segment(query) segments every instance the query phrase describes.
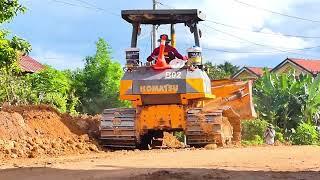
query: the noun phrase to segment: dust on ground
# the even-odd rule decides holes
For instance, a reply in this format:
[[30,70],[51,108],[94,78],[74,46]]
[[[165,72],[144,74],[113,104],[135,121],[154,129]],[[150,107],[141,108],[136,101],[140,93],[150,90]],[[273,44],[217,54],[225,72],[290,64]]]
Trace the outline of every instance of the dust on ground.
[[48,156],[50,157],[71,154],[83,154],[93,151],[98,152],[99,150],[95,137],[97,136],[98,130],[98,125],[100,117],[84,116],[72,116],[60,113],[55,109],[48,106],[41,105],[39,106],[13,106],[3,107],[0,112],[0,159],[15,158],[31,158]]
[[320,179],[320,147],[316,146],[267,146],[263,147],[231,148],[218,148],[214,150],[196,149],[174,149],[143,151],[121,151],[79,155],[75,156],[66,156],[57,158],[39,159],[10,159],[0,166],[0,179],[4,179],[13,180],[18,179],[33,180],[48,179],[46,180],[67,179],[97,180],[104,179],[209,179],[313,179]]
[[[66,114],[62,114],[49,106],[22,106],[18,107],[4,107],[0,112],[0,179],[13,180],[17,179],[32,180],[81,179],[85,180],[106,179],[224,179],[320,179],[320,146],[273,146],[251,147],[237,147],[219,148],[215,145],[208,146],[204,149],[187,148],[183,149],[172,149],[145,151],[135,150],[130,151],[126,150],[112,152],[108,151],[102,151],[97,143],[99,116],[78,116],[74,117]],[[167,133],[164,138],[166,145],[178,148],[181,143],[174,138],[171,134]]]

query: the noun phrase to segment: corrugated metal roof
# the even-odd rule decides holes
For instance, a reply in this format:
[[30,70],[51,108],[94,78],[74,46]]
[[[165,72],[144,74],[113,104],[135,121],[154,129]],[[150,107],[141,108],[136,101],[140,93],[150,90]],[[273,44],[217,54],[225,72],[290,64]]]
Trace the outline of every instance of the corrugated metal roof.
[[22,55],[19,61],[18,60],[18,64],[19,64],[21,69],[23,70],[21,71],[28,72],[32,73],[37,72],[45,68],[46,67],[34,59],[27,55],[23,56]]

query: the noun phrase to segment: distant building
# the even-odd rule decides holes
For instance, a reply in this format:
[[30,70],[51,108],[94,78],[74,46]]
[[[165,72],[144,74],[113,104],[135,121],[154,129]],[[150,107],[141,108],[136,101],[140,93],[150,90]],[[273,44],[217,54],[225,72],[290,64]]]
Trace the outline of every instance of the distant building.
[[19,65],[22,71],[26,73],[34,73],[42,70],[46,67],[34,59],[27,55],[24,56],[21,56],[21,57],[18,62]]
[[242,67],[240,70],[233,75],[232,74],[232,79],[239,79],[243,80],[252,79],[256,79],[262,76],[264,72],[264,69],[266,68],[258,67]]
[[271,72],[276,73],[287,73],[293,70],[296,74],[297,75],[301,74],[301,73],[305,74],[309,74],[313,76],[317,76],[320,71],[320,60],[306,59],[291,58],[287,58],[274,68],[271,71]]

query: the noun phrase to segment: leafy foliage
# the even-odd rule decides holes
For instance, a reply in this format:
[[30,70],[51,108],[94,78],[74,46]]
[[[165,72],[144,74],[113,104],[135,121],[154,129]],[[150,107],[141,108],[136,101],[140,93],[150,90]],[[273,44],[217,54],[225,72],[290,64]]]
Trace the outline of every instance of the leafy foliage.
[[262,145],[263,143],[263,139],[258,135],[254,135],[252,140],[243,140],[240,142],[244,145]]
[[[280,128],[275,132],[283,133],[285,139],[293,141],[296,144],[312,144],[316,143],[316,131],[313,126],[319,124],[320,104],[320,77],[313,77],[309,75],[304,75],[302,74],[297,77],[294,72],[292,72],[285,74],[274,74],[267,72],[260,79],[255,82],[254,93],[254,98],[256,106],[256,109],[260,117]],[[277,134],[280,142],[284,138],[279,134]]]
[[26,10],[26,8],[20,4],[18,0],[0,0],[0,23],[3,23],[11,20],[19,13],[24,13]]
[[285,141],[284,136],[281,132],[276,131],[275,134],[275,140],[277,140],[282,143],[286,142]]
[[11,41],[8,39],[6,39],[7,34],[8,33],[4,31],[0,31],[0,68],[5,68],[8,72],[8,69],[12,67],[15,63],[17,59],[17,50],[12,47]]
[[257,139],[256,136],[258,136],[262,139],[264,137],[264,133],[267,127],[268,123],[267,121],[259,119],[254,119],[256,120],[252,120],[242,121],[242,139],[245,140],[249,141],[253,141]]
[[285,132],[289,132],[291,129],[295,129],[301,122],[308,121],[308,122],[313,121],[317,114],[319,114],[320,92],[319,85],[320,87],[319,78],[314,79],[309,75],[301,75],[298,77],[295,76],[293,72],[286,74],[274,74],[266,72],[264,76],[255,82],[254,93],[254,98],[256,106],[256,109],[261,117],[271,123],[285,130]]
[[[28,42],[23,39],[16,36],[15,36],[11,39],[6,38],[8,37],[9,32],[5,30],[0,30],[0,68],[4,68],[7,74],[13,69],[16,68],[16,62],[18,58],[21,54],[26,54],[30,52],[31,50],[31,46]],[[18,13],[22,13],[25,12],[26,8],[21,5],[20,5],[18,0],[0,0],[0,24],[6,22],[7,22],[14,18]]]
[[75,106],[78,100],[74,95],[74,93],[71,88],[71,80],[68,75],[64,72],[54,69],[48,66],[46,69],[38,73],[31,74],[27,76],[29,82],[30,82],[34,97],[33,102],[38,103],[46,104],[50,104],[56,107],[62,112],[67,112],[75,113]]
[[15,75],[14,76],[12,72],[8,72],[2,69],[0,69],[0,102],[2,103],[6,102],[10,104],[26,104],[33,99],[31,93],[31,89],[30,85],[25,79],[25,77],[20,77]]
[[13,105],[30,104],[48,104],[56,107],[59,111],[64,112],[76,113],[75,108],[78,102],[78,98],[74,96],[74,92],[71,86],[71,81],[65,72],[60,71],[54,69],[48,66],[46,69],[40,72],[32,74],[20,75],[16,75],[12,74],[2,73],[0,77],[0,102],[5,102]]
[[208,62],[204,64],[207,69],[208,73],[207,73],[210,79],[214,80],[221,79],[230,78],[230,76],[239,70],[239,67],[231,64],[231,63],[226,61],[224,64],[214,65],[210,62]]
[[14,36],[11,41],[10,44],[11,42],[11,47],[18,51],[22,53],[22,55],[25,55],[30,53],[32,49],[31,46],[31,44],[25,40],[19,37],[15,36]]
[[307,123],[302,123],[297,127],[296,132],[293,133],[292,138],[293,143],[299,145],[310,145],[317,144],[319,141],[319,135],[317,129],[316,131],[316,127]]
[[227,61],[226,61],[222,64],[217,65],[217,67],[221,69],[229,75],[229,76],[234,74],[235,73],[239,70],[239,66],[234,65],[231,63]]
[[108,45],[104,40],[100,38],[96,44],[97,50],[95,55],[87,57],[86,60],[84,69],[80,69],[76,71],[73,75],[74,81],[74,86],[78,88],[75,90],[76,94],[79,98],[81,105],[77,109],[81,112],[93,114],[101,113],[104,108],[111,108],[125,106],[125,102],[118,100],[120,80],[123,74],[123,72],[119,63],[112,61],[110,49]]

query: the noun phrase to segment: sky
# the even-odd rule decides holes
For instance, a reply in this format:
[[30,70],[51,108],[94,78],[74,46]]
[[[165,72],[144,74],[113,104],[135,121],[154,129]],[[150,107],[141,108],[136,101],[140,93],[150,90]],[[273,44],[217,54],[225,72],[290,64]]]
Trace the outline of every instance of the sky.
[[[198,9],[206,14],[206,21],[199,23],[202,34],[201,42],[204,60],[217,64],[227,61],[240,66],[250,66],[273,67],[288,57],[311,59],[320,59],[320,13],[319,9],[320,1],[315,0],[198,0],[158,0],[157,9]],[[131,33],[131,25],[122,19],[120,15],[121,10],[128,9],[148,9],[152,7],[152,0],[119,0],[115,1],[107,0],[19,0],[28,9],[26,13],[18,15],[12,22],[3,25],[14,34],[24,38],[30,42],[33,48],[30,55],[42,63],[47,64],[59,69],[74,69],[83,67],[85,57],[95,54],[95,43],[100,37],[106,40],[112,49],[112,57],[121,64],[125,64],[125,49],[130,47]],[[185,26],[179,25],[177,29],[177,48],[181,54],[186,54],[186,50],[193,45],[193,37]],[[150,38],[150,27],[142,26],[142,30],[138,44],[143,62],[151,51]],[[161,25],[158,33],[169,33],[169,28]]]

